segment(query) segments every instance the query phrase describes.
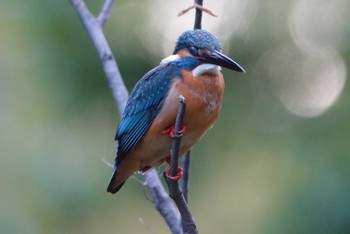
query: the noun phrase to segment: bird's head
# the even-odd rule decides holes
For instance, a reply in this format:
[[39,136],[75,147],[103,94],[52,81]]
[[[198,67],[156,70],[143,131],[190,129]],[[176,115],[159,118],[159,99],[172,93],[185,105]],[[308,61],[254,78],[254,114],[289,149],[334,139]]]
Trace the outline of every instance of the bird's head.
[[245,70],[237,63],[230,58],[225,55],[221,53],[222,48],[220,43],[218,39],[213,35],[209,32],[205,30],[189,30],[185,32],[178,38],[175,49],[173,53],[174,55],[182,52],[186,55],[194,57],[203,63],[218,65],[226,68],[240,72],[245,72]]

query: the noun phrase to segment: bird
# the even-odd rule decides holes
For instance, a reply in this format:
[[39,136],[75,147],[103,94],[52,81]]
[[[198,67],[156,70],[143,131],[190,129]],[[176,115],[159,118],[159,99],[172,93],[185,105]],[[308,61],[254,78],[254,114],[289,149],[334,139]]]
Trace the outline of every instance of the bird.
[[179,155],[183,155],[213,126],[217,119],[222,106],[225,83],[221,71],[221,66],[238,72],[245,72],[242,66],[227,56],[223,54],[220,42],[213,34],[206,30],[198,29],[194,30],[188,30],[181,34],[177,40],[173,54],[161,61],[159,65],[144,75],[135,86],[130,94],[127,103],[116,131],[115,139],[117,143],[117,154],[114,165],[113,173],[106,191],[114,194],[118,192],[130,176],[137,172],[145,172],[162,164],[169,160],[172,139],[175,122],[179,106],[179,96],[182,95],[186,100],[186,110],[183,120],[182,137],[180,146]]

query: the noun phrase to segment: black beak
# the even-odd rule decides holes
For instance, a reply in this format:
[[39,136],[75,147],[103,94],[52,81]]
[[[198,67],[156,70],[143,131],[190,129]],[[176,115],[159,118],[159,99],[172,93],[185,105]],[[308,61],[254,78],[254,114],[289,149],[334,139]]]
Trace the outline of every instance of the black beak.
[[223,54],[218,51],[215,51],[209,55],[205,55],[197,57],[200,60],[206,63],[218,65],[232,70],[245,73],[246,71],[237,63],[230,58]]

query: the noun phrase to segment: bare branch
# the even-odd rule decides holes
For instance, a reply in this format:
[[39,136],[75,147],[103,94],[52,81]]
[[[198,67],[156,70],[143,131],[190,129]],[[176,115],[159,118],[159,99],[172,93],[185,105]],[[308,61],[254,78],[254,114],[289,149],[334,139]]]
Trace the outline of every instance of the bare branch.
[[114,165],[109,162],[104,158],[101,158],[101,161],[107,166],[113,169],[114,167]]
[[144,185],[147,187],[153,198],[156,208],[163,217],[173,234],[182,234],[181,219],[180,215],[176,208],[175,208],[163,186],[159,186],[161,182],[155,169],[145,172],[145,178]]
[[180,188],[178,181],[174,179],[178,172],[178,165],[179,151],[181,140],[182,134],[180,134],[182,127],[182,123],[185,112],[186,106],[185,98],[182,96],[180,96],[180,106],[177,115],[174,132],[174,138],[172,143],[171,152],[170,177],[165,174],[164,172],[164,176],[168,186],[170,196],[174,201],[179,210],[180,214],[181,214],[182,226],[184,233],[197,234],[198,232],[197,228],[192,215],[187,204]]
[[188,200],[189,182],[189,177],[190,161],[191,151],[188,151],[182,158],[183,178],[182,176],[181,184],[181,188],[185,199],[188,204]]
[[175,123],[174,133],[174,137],[170,154],[171,156],[170,175],[172,177],[176,176],[178,172],[179,149],[181,141],[182,134],[178,133],[181,132],[182,126],[182,121],[185,113],[186,105],[185,96],[184,98],[181,94],[179,97],[180,104]]
[[[202,10],[197,7],[196,9],[195,20],[194,25],[194,29],[202,29],[201,23],[202,19]],[[203,5],[203,0],[195,0],[195,4],[201,6]]]
[[101,10],[98,16],[97,15],[97,20],[98,20],[101,26],[101,27],[105,27],[104,26],[107,21],[108,20],[111,9],[114,2],[114,0],[105,0],[105,1]]
[[207,8],[205,8],[202,6],[196,3],[195,3],[191,6],[190,6],[187,8],[183,10],[178,13],[178,17],[179,17],[187,13],[191,10],[195,8],[200,10],[214,17],[217,17],[217,15],[212,11]]
[[91,14],[83,0],[70,0],[75,10],[79,16],[83,24],[87,30],[92,40],[97,51],[99,57],[103,66],[104,71],[106,75],[116,103],[120,114],[122,114],[126,104],[128,97],[128,92],[126,88],[122,78],[118,67],[108,43],[105,37],[101,26],[98,20]]
[[191,5],[193,6],[190,6],[187,8],[179,12],[177,16],[179,17],[185,14],[194,8],[195,8],[195,5]]
[[212,11],[207,8],[204,7],[196,3],[194,5],[195,8],[200,10],[214,17],[218,17],[218,15],[217,15]]
[[83,22],[83,19],[87,20],[93,18],[95,18],[94,17],[89,10],[86,5],[84,1],[82,0],[70,0],[71,3],[81,19]]

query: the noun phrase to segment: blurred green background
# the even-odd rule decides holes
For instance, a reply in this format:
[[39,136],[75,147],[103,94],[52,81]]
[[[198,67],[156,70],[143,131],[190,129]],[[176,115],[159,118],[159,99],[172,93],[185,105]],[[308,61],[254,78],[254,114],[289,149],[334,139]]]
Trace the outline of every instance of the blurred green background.
[[[211,31],[223,41],[224,52],[241,64],[249,72],[244,75],[225,70],[226,88],[224,105],[217,125],[194,147],[191,170],[190,206],[201,233],[350,233],[350,90],[347,72],[350,59],[350,4],[348,0],[249,1],[227,0],[205,0],[204,4],[220,16],[216,18],[204,15],[203,28]],[[78,17],[68,1],[47,1],[41,0],[25,1],[13,0],[0,3],[0,156],[0,233],[169,233],[161,217],[146,198],[141,185],[131,179],[116,196],[105,193],[111,170],[101,159],[113,162],[115,155],[114,134],[119,118],[115,104],[94,48]],[[133,1],[119,0],[114,7],[105,31],[129,91],[140,77],[171,53],[178,34],[193,27],[194,11],[178,19],[177,13],[192,4],[192,0],[165,0]],[[94,13],[98,12],[103,0],[86,2]]]

